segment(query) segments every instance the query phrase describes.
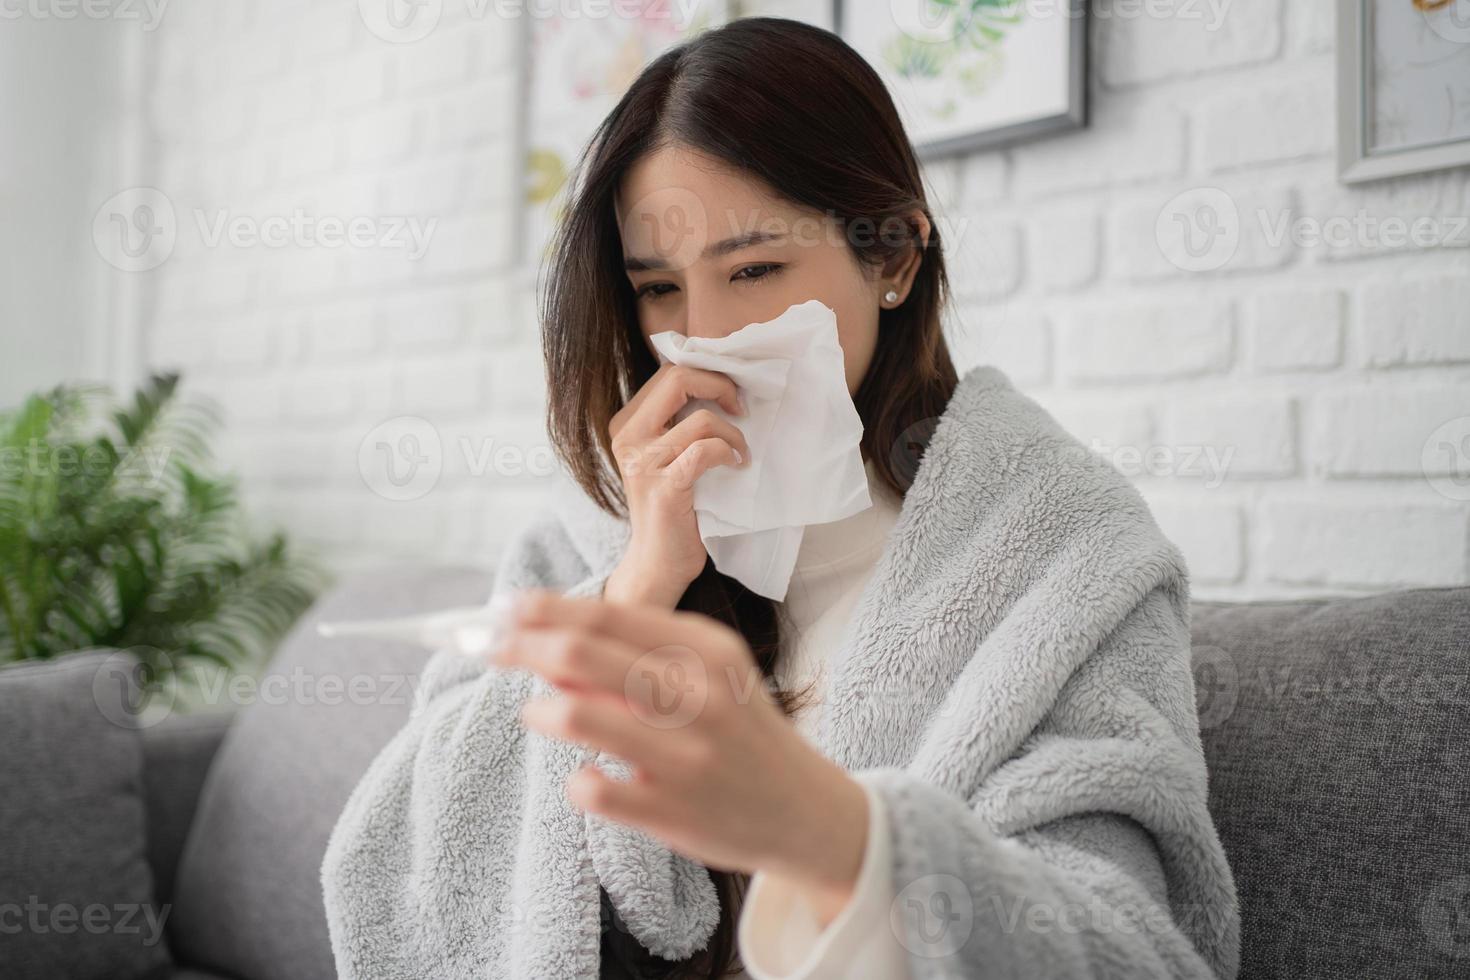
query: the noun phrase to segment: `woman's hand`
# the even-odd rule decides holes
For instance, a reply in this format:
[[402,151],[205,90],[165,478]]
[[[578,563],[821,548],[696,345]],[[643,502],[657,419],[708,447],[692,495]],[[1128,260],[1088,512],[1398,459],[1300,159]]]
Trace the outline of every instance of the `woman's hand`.
[[633,778],[620,782],[589,763],[570,778],[567,796],[576,807],[639,828],[706,866],[748,873],[764,870],[802,887],[825,923],[847,903],[860,870],[867,834],[867,801],[863,788],[798,734],[771,696],[742,636],[703,614],[577,598],[537,589],[518,593],[492,664],[533,670],[557,688],[560,696],[529,701],[521,713],[525,726],[546,736],[604,751],[630,764]]
[[719,373],[665,363],[610,421],[611,444],[628,502],[632,532],[627,551],[605,585],[603,596],[610,601],[645,603],[672,610],[688,586],[704,568],[708,555],[699,534],[693,504],[693,489],[696,479],[714,465],[741,465],[751,457],[741,430],[708,409],[696,410],[670,428],[669,421],[692,397],[714,401],[734,416],[745,414],[734,381]]

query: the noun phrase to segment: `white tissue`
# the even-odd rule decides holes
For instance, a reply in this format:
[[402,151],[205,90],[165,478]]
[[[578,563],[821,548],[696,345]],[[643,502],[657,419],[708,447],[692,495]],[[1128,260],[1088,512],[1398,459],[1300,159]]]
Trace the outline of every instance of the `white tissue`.
[[843,353],[838,341],[835,312],[817,299],[795,304],[773,320],[750,324],[721,338],[692,338],[671,330],[648,338],[661,360],[729,375],[741,392],[748,414],[733,417],[712,400],[692,399],[674,415],[675,422],[704,407],[735,425],[746,438],[752,459],[744,466],[719,465],[703,473],[695,483],[693,501],[701,538],[717,569],[759,594],[779,601],[785,598],[806,526],[837,521],[872,506],[860,448],[863,426],[846,384]]

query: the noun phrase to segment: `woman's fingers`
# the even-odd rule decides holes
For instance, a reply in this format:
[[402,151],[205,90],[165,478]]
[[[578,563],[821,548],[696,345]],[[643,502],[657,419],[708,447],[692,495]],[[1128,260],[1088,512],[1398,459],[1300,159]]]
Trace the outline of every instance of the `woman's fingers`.
[[749,459],[749,447],[744,434],[738,427],[707,409],[698,409],[680,421],[664,435],[654,441],[651,446],[666,447],[670,462],[694,444],[706,439],[718,439],[737,449],[745,459]]
[[681,757],[678,738],[668,731],[648,725],[620,700],[597,694],[568,693],[558,697],[533,699],[521,708],[521,717],[526,726],[544,735],[613,755],[650,774],[678,773],[688,768],[689,761]]
[[695,648],[712,647],[720,641],[721,623],[693,613],[666,610],[655,607],[606,602],[595,598],[569,597],[553,590],[532,588],[516,592],[510,610],[511,621],[515,626],[534,627],[555,626],[585,630],[620,640],[646,653],[664,645],[676,645]]
[[627,680],[642,651],[619,639],[595,634],[587,630],[558,627],[524,627],[508,630],[495,650],[493,662],[500,667],[521,667],[532,670],[557,687],[596,689],[611,693],[624,692],[628,686]]
[[643,720],[657,727],[676,727],[704,709],[710,683],[726,678],[727,671],[720,669],[731,649],[719,623],[696,614],[608,603],[593,599],[570,599],[554,591],[530,590],[516,595],[527,607],[519,614],[512,608],[512,620],[490,659],[495,666],[529,668],[559,688],[594,691],[621,697]]
[[701,463],[691,472],[675,473],[688,479],[681,486],[686,490],[693,479],[714,465],[726,464],[739,465],[750,458],[748,443],[741,429],[707,409],[700,409],[691,413],[659,437],[641,446],[624,448],[619,461],[621,473],[626,479],[641,473],[657,471],[679,464],[682,470],[688,471],[694,463]]
[[714,401],[732,415],[743,414],[736,384],[727,376],[716,372],[676,365],[666,365],[661,378],[656,377],[643,386],[625,411],[631,409],[613,434],[619,441],[634,445],[640,445],[662,436],[671,417],[690,400],[696,398]]
[[648,783],[636,774],[632,780],[620,780],[611,778],[594,765],[588,764],[573,773],[566,786],[568,799],[577,807],[638,828],[668,842],[687,827],[690,818],[682,812],[679,800],[670,800],[668,792]]
[[712,437],[695,441],[668,465],[676,484],[681,490],[688,490],[702,474],[717,465],[742,465],[747,456],[738,456],[736,449],[723,439]]
[[665,361],[655,372],[632,396],[628,401],[610,420],[610,435],[617,436],[624,424],[642,410],[643,403],[647,401],[649,394],[657,385],[662,383],[661,379],[675,366]]

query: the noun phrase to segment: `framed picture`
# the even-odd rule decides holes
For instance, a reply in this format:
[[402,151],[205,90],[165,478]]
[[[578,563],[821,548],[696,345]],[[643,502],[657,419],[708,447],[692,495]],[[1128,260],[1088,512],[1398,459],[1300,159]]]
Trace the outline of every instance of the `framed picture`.
[[523,117],[518,123],[525,152],[522,163],[522,210],[517,238],[523,250],[517,259],[531,271],[545,258],[551,236],[565,209],[570,171],[602,118],[610,111],[643,68],[666,49],[702,31],[727,22],[734,16],[733,0],[626,0],[618,5],[601,5],[602,16],[579,15],[576,5],[563,4],[546,15],[518,18],[526,55],[521,81]]
[[890,90],[919,157],[926,159],[996,147],[1086,125],[1087,0],[880,0],[835,0],[834,29],[874,66]]
[[1338,167],[1340,180],[1351,183],[1470,164],[1470,0],[1342,0],[1338,7]]

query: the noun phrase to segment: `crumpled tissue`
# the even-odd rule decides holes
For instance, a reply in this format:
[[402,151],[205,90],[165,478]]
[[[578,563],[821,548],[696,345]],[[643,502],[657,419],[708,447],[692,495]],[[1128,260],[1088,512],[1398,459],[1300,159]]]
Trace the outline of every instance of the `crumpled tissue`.
[[717,569],[762,596],[784,601],[806,526],[831,522],[856,514],[872,505],[860,447],[863,425],[847,388],[843,354],[838,341],[835,311],[815,299],[793,305],[773,320],[750,324],[719,338],[689,337],[672,330],[648,338],[660,360],[723,373],[735,382],[745,402],[746,416],[732,416],[711,399],[691,399],[673,416],[676,422],[705,407],[741,430],[748,444],[751,458],[745,466],[716,465],[695,480],[693,500],[700,536]]

